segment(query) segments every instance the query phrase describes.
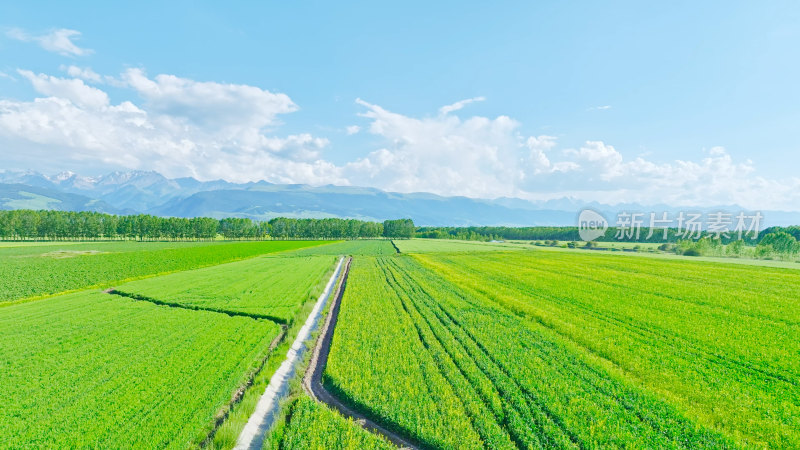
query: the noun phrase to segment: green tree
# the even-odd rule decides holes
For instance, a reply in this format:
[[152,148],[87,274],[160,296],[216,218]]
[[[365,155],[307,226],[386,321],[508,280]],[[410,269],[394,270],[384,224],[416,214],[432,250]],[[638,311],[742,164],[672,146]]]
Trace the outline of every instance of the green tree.
[[775,252],[786,254],[796,254],[800,248],[795,237],[784,231],[779,231],[777,232],[769,233],[761,240],[760,245],[771,246]]
[[410,219],[399,219],[397,220],[385,220],[383,226],[383,233],[384,237],[393,238],[411,238],[414,236],[416,229],[412,220]]

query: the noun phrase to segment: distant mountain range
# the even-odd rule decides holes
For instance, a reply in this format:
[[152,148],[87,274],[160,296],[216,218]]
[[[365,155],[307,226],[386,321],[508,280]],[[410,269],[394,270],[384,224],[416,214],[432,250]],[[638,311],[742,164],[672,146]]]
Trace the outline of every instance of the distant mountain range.
[[[49,176],[33,171],[0,171],[0,209],[47,209],[103,212],[117,214],[145,213],[161,216],[193,217],[197,216],[221,217],[245,217],[262,220],[280,217],[314,218],[337,217],[379,221],[404,217],[412,218],[417,225],[441,226],[499,225],[514,226],[575,226],[578,211],[588,206],[601,212],[612,222],[618,211],[627,210],[637,211],[676,212],[682,208],[664,205],[645,206],[633,204],[611,206],[565,198],[536,202],[513,198],[481,199],[462,197],[446,197],[425,193],[394,193],[372,188],[337,186],[279,185],[263,181],[239,184],[220,180],[203,182],[192,178],[169,179],[154,171],[113,172],[100,177],[88,177],[69,172]],[[800,223],[800,212],[764,212],[765,225],[787,225]],[[711,208],[699,208],[703,211],[725,210],[739,212],[742,208],[733,205]]]

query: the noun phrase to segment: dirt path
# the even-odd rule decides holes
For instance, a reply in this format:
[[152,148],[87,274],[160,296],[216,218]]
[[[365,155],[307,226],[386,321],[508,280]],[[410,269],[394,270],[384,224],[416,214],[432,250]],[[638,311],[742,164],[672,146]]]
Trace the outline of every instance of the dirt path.
[[304,324],[299,331],[283,362],[273,375],[264,393],[259,400],[253,413],[238,438],[235,449],[239,450],[250,449],[262,449],[265,435],[272,425],[279,410],[279,401],[287,395],[289,388],[289,381],[294,377],[298,365],[302,362],[305,349],[305,342],[309,339],[312,332],[317,326],[323,307],[333,291],[342,269],[344,258],[340,258],[337,267]]
[[345,416],[353,419],[365,429],[374,433],[381,435],[399,447],[403,448],[418,449],[416,444],[394,432],[387,429],[369,419],[362,414],[350,408],[327,391],[321,383],[322,374],[326,366],[330,350],[331,343],[338,316],[341,300],[346,284],[352,257],[346,263],[342,280],[333,298],[328,315],[314,349],[308,369],[303,379],[303,388],[312,398],[327,405]]

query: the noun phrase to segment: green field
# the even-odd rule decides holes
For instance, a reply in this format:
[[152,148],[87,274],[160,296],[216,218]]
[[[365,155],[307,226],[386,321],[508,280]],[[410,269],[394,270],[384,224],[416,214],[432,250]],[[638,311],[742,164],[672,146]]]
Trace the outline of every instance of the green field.
[[[63,246],[59,244],[48,245],[20,246],[0,248],[0,302],[38,296],[91,287],[104,287],[120,281],[223,263],[267,253],[277,252],[324,244],[318,241],[267,241],[263,242],[211,243],[175,243],[167,242],[145,243],[130,242],[114,243],[85,243]],[[65,252],[72,252],[73,257],[64,257]]]
[[333,269],[335,257],[322,255],[302,257],[261,257],[136,281],[114,287],[123,295],[142,296],[162,303],[215,311],[239,313],[259,318],[268,318],[285,324],[292,318],[304,301],[311,298],[321,280],[327,280],[323,275]]
[[800,390],[799,273],[795,271],[731,265],[560,252],[464,252],[357,260],[353,265],[325,377],[326,385],[349,403],[408,436],[435,447],[479,447],[488,442],[496,446],[656,446],[681,447],[756,446],[792,447],[800,444]]
[[80,292],[0,309],[0,364],[3,376],[0,380],[0,389],[3,393],[3,419],[0,423],[0,448],[23,447],[91,447],[184,448],[205,438],[215,416],[230,400],[234,391],[245,382],[248,375],[266,355],[267,347],[281,329],[272,322],[208,312],[165,307],[97,292]]
[[[691,258],[532,247],[528,245],[414,239],[324,242],[158,243],[91,243],[0,247],[3,304],[0,308],[0,379],[4,420],[0,421],[0,447],[186,448],[200,446],[212,434],[210,448],[231,448],[329,275],[338,255],[354,256],[322,382],[340,400],[389,429],[428,448],[728,448],[751,447],[791,448],[800,446],[800,270],[721,263]],[[284,417],[270,435],[267,448],[391,448],[390,444],[325,406],[295,392],[283,410]],[[289,337],[270,354],[269,345],[280,334],[283,323]],[[253,382],[240,403],[232,403],[233,394]],[[116,288],[120,295],[100,292],[99,286]]]
[[337,413],[305,396],[303,396],[291,402],[288,407],[286,423],[274,430],[270,440],[263,448],[268,449],[339,449],[384,450],[395,449],[395,446],[381,438],[362,429],[351,420],[345,419]]
[[362,240],[356,240],[342,241],[322,246],[305,249],[294,253],[299,256],[312,255],[335,255],[333,256],[344,255],[360,256],[369,255],[391,255],[397,253],[392,245],[392,241],[385,239],[374,239],[372,240],[364,239]]
[[409,239],[407,240],[395,240],[394,242],[402,253],[425,253],[448,252],[470,252],[483,251],[508,250],[520,249],[525,248],[519,244],[509,243],[496,243],[475,241],[455,240],[419,239]]
[[[279,322],[291,324],[288,333],[294,333],[294,319],[303,319],[327,280],[336,258],[330,255],[295,257],[296,250],[324,243],[279,241],[263,243],[210,244],[129,243],[81,244],[68,247],[85,252],[102,247],[107,253],[62,258],[50,256],[55,250],[50,246],[14,247],[9,259],[29,259],[41,264],[57,260],[70,270],[72,284],[88,271],[101,268],[93,258],[109,255],[131,262],[125,271],[140,273],[154,267],[154,260],[172,252],[177,270],[211,264],[203,268],[172,273],[122,284],[140,294],[138,299],[100,292],[97,288],[23,302],[6,302],[0,310],[0,387],[6,420],[0,421],[0,447],[187,448],[201,445],[215,429],[218,418],[227,416],[213,442],[238,433],[254,407],[258,393],[248,389],[240,403],[231,403],[235,393],[252,383],[261,388],[288,349],[281,344],[271,354],[269,350],[282,331]],[[218,263],[244,255],[249,258],[223,264]]]

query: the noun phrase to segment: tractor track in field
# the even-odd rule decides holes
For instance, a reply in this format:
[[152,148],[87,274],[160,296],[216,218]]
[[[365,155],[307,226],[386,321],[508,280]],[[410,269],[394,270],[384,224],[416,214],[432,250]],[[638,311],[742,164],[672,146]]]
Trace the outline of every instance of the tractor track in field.
[[341,301],[346,284],[352,258],[348,258],[341,281],[331,303],[329,312],[312,353],[308,369],[303,379],[302,385],[307,394],[317,401],[325,404],[344,416],[352,419],[367,431],[380,435],[401,448],[418,449],[419,445],[404,437],[382,426],[350,407],[330,393],[322,384],[322,374],[327,364],[334,330],[337,322]]

